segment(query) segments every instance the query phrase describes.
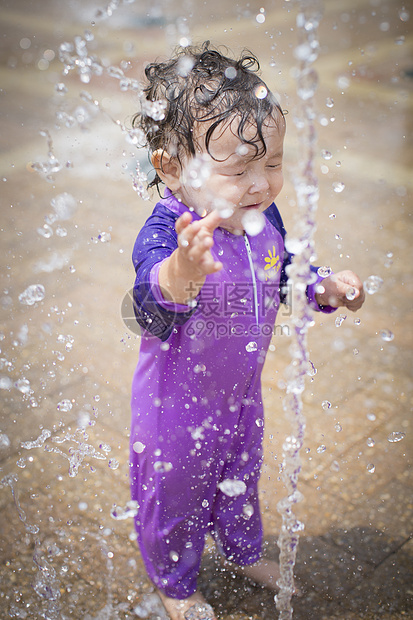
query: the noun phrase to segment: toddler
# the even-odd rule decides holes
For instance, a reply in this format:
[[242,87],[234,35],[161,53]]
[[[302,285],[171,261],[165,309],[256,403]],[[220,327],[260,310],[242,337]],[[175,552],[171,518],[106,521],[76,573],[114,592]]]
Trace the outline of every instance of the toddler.
[[[184,48],[164,63],[152,63],[146,68],[145,111],[135,116],[133,125],[144,130],[156,175],[150,185],[167,187],[138,236],[132,256],[137,278],[134,287],[135,314],[142,331],[139,361],[133,379],[130,474],[132,498],[140,504],[135,527],[144,564],[172,620],[216,619],[213,611],[196,587],[206,534],[211,533],[224,560],[257,582],[275,588],[279,572],[278,563],[261,558],[262,530],[257,488],[262,460],[263,418],[260,377],[274,327],[278,306],[285,299],[286,267],[292,258],[284,249],[285,228],[274,201],[283,186],[282,160],[286,120],[278,103],[258,74],[258,60],[247,51],[238,59],[231,59],[206,43],[199,48]],[[356,311],[364,301],[362,282],[349,270],[322,279],[314,267],[307,291],[308,304],[329,313],[340,305]],[[351,301],[345,295],[351,287],[356,290]]]

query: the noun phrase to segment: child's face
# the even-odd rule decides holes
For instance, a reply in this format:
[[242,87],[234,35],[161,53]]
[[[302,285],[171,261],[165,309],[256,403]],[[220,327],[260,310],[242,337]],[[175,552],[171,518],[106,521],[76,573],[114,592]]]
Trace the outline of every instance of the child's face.
[[[284,120],[280,118],[277,125],[273,119],[269,119],[263,127],[263,135],[267,149],[265,155],[259,158],[253,159],[256,151],[253,146],[243,143],[237,136],[237,120],[235,119],[222,131],[217,130],[209,144],[209,154],[204,146],[200,154],[210,170],[210,174],[199,189],[191,186],[186,180],[185,169],[180,177],[178,195],[187,206],[193,208],[200,215],[210,211],[215,207],[229,206],[233,211],[232,215],[223,221],[221,226],[232,232],[241,233],[244,229],[242,221],[245,214],[249,211],[256,211],[261,213],[270,206],[282,189],[283,183],[282,163],[285,128]],[[251,141],[256,137],[256,127],[250,126]],[[198,137],[198,142],[202,144],[202,137]]]

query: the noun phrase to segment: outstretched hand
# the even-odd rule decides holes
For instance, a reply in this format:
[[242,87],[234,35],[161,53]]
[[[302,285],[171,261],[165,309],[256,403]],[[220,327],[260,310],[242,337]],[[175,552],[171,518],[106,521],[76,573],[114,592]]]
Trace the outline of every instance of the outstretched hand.
[[319,305],[329,305],[333,307],[338,307],[343,306],[352,311],[356,311],[361,308],[365,300],[365,294],[361,280],[355,273],[349,270],[346,270],[333,274],[322,281],[319,286],[325,290],[316,293],[315,298]]
[[221,223],[223,219],[215,209],[202,219],[193,221],[190,212],[186,212],[177,219],[175,227],[178,234],[178,248],[177,252],[180,268],[192,278],[203,277],[222,269],[222,262],[214,260],[211,251],[213,244],[213,234],[215,230]]
[[203,285],[207,275],[219,271],[223,266],[220,261],[215,261],[211,251],[213,244],[213,233],[224,219],[214,210],[202,219],[193,221],[190,211],[183,213],[176,222],[175,227],[178,237],[178,248],[163,262],[159,271],[159,282],[165,299],[170,300],[176,303],[187,304],[196,297]]

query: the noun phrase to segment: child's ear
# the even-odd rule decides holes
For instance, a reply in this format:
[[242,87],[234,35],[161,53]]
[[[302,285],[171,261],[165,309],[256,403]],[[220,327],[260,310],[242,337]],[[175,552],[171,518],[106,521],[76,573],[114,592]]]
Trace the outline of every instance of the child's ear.
[[172,191],[177,191],[181,185],[180,179],[181,171],[181,167],[177,158],[173,157],[166,151],[161,149],[158,149],[151,154],[151,161],[158,175],[168,188]]

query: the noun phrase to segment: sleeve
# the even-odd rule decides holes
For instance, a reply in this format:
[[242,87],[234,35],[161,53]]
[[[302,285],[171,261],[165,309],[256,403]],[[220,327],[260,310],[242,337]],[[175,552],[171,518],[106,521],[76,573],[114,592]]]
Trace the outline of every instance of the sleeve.
[[141,230],[135,243],[132,259],[135,269],[136,275],[133,291],[133,303],[135,316],[138,323],[144,330],[164,341],[168,339],[175,325],[182,325],[190,318],[196,309],[196,306],[192,307],[167,301],[163,298],[158,279],[159,270],[162,262],[171,255],[178,245],[176,232],[174,227],[176,218],[172,213],[167,214],[166,209],[162,207],[156,208]]
[[[307,286],[306,293],[308,302],[311,308],[316,311],[321,311],[325,313],[331,313],[337,309],[331,306],[320,306],[315,299],[316,289],[318,285],[324,278],[318,274],[318,267],[310,265],[310,270],[313,275],[313,281]],[[280,276],[280,302],[288,305],[289,290],[288,285],[288,268],[291,264],[294,255],[286,250],[284,245],[284,256]],[[286,230],[283,223],[282,218],[274,202],[264,213],[267,218],[280,233],[285,243]]]
[[329,305],[320,306],[317,302],[315,298],[317,287],[324,278],[324,277],[319,275],[318,271],[319,267],[314,266],[310,266],[310,270],[315,276],[315,280],[308,285],[306,293],[308,302],[311,308],[316,311],[320,311],[324,313],[331,313],[338,309]]

